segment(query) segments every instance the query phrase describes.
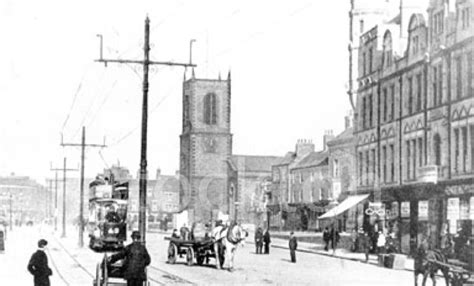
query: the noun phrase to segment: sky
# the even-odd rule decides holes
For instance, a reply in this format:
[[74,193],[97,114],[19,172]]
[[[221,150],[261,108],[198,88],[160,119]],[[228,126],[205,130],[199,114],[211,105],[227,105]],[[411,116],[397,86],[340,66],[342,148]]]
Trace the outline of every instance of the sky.
[[[173,1],[117,1],[0,0],[0,34],[2,38],[0,49],[0,176],[14,174],[29,176],[43,182],[45,178],[53,176],[49,166],[62,167],[63,157],[67,157],[69,168],[80,167],[80,149],[76,147],[60,147],[62,136],[64,143],[81,143],[81,125],[86,127],[86,143],[101,144],[105,139],[106,148],[87,148],[85,172],[89,178],[113,165],[120,164],[136,175],[139,168],[142,91],[142,66],[129,64],[110,64],[106,67],[94,61],[99,57],[99,34],[104,36],[103,58],[141,59],[143,55],[144,21],[147,15],[150,19],[151,60],[189,62],[189,41],[194,38],[192,61],[197,64],[196,77],[215,79],[220,75],[225,79],[230,69],[232,76],[232,126],[234,154],[283,156],[286,152],[294,150],[297,139],[311,139],[321,150],[324,131],[331,128],[336,134],[344,129],[344,117],[351,108],[346,92],[348,72],[348,19],[349,1],[314,1],[310,0],[266,1],[239,0],[233,1],[189,0]],[[148,172],[153,175],[159,167],[163,174],[174,174],[179,167],[179,135],[181,131],[182,85],[185,70],[181,67],[155,66],[150,69],[148,136]]]

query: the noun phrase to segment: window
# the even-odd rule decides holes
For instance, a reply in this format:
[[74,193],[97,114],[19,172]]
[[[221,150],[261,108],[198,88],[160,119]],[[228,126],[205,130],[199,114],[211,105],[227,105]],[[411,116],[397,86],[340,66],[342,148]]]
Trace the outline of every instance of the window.
[[421,110],[422,106],[422,77],[421,73],[417,75],[416,76],[417,91],[416,98],[416,110],[419,111]]
[[373,183],[375,181],[376,169],[376,158],[375,149],[372,149],[371,151],[372,167],[371,166],[372,170],[370,171],[372,171],[371,182]]
[[370,184],[369,183],[369,167],[370,165],[369,158],[370,160],[369,155],[369,151],[366,151],[365,154],[366,163],[365,168],[366,168],[365,177],[366,185]]
[[440,105],[442,104],[443,90],[443,66],[440,64],[438,68],[438,104]]
[[462,23],[462,29],[466,29],[469,28],[470,24],[470,8],[468,7],[463,9],[462,8],[462,13],[461,17]]
[[408,79],[408,114],[412,114],[413,112],[413,80],[410,76]]
[[366,53],[364,51],[363,54],[363,66],[362,64],[363,68],[363,76],[365,76],[367,74],[366,69],[366,63],[367,65],[366,59],[367,61],[366,57]]
[[412,50],[413,54],[417,54],[419,49],[419,39],[418,35],[416,35],[412,38],[413,40],[412,45]]
[[434,16],[434,21],[433,30],[435,34],[439,34],[443,32],[444,28],[444,11],[438,11]]
[[334,167],[333,165],[334,171],[334,177],[338,177],[339,175],[339,169],[338,160],[336,159],[334,159]]
[[383,122],[386,122],[387,120],[387,112],[388,114],[387,106],[387,102],[388,98],[387,93],[387,88],[384,88],[383,91],[383,101],[382,110],[383,118]]
[[407,179],[410,179],[411,177],[410,167],[411,163],[411,154],[410,145],[410,141],[406,141],[406,161],[407,169],[406,167],[407,173]]
[[470,139],[471,163],[471,172],[474,171],[474,125],[470,125],[470,131],[469,129],[470,135]]
[[369,73],[372,73],[373,69],[373,48],[371,48],[373,47],[369,48]]
[[423,164],[423,151],[421,150],[425,149],[423,147],[423,140],[422,138],[418,138],[418,165],[420,168]]
[[367,107],[366,97],[363,97],[362,102],[362,128],[365,129],[367,125],[366,124],[366,112],[367,114],[366,105]]
[[390,182],[394,182],[395,180],[395,154],[394,145],[392,144],[390,144]]
[[462,157],[461,155],[462,161],[462,172],[467,172],[467,158],[468,154],[467,153],[468,149],[467,142],[467,127],[465,126],[461,128],[462,142]]
[[462,98],[462,64],[461,57],[459,56],[455,59],[456,65],[456,97],[458,98]]
[[472,83],[473,79],[473,54],[472,52],[468,52],[466,61],[467,63],[467,87],[466,96],[468,97],[473,96],[473,87]]
[[362,18],[359,22],[360,26],[359,24],[360,31],[359,29],[361,35],[364,31],[364,21]]
[[417,152],[419,152],[419,151],[415,149],[417,149],[417,145],[416,139],[413,139],[412,141],[412,145],[413,155],[412,162],[413,166],[412,171],[412,178],[415,179],[416,177],[416,169],[417,165],[416,164]]
[[459,146],[459,129],[454,129],[454,173],[458,173],[459,171],[459,157],[460,153]]
[[390,106],[391,110],[390,115],[390,119],[393,120],[395,116],[395,85],[392,84],[390,88]]
[[372,127],[373,127],[373,101],[372,103],[373,99],[372,94],[370,94],[368,98],[369,112],[369,125],[368,123],[369,128]]
[[438,101],[437,98],[438,89],[437,91],[438,79],[437,81],[438,74],[438,70],[436,66],[434,67],[433,68],[433,74],[432,72],[433,78],[433,85],[432,83],[433,88],[432,92],[433,96],[433,106],[436,106]]
[[216,95],[212,93],[205,95],[204,104],[204,121],[205,123],[210,125],[214,125],[217,123],[216,96]]
[[363,185],[363,178],[362,180],[363,176],[363,153],[361,152],[359,152],[359,185]]
[[440,166],[441,164],[441,139],[439,134],[435,134],[433,140],[434,147],[434,151],[435,165]]
[[383,163],[382,174],[383,182],[385,183],[387,180],[387,150],[386,146],[383,146],[382,149],[382,157]]

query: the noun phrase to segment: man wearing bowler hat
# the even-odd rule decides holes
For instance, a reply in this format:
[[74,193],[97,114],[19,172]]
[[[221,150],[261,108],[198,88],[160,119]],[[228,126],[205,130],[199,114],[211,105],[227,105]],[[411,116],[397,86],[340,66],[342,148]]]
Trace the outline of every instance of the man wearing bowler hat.
[[27,267],[28,271],[34,276],[34,286],[50,286],[49,276],[52,275],[52,270],[49,268],[47,256],[44,251],[46,246],[49,243],[44,239],[40,239],[38,242],[38,249],[31,257]]
[[133,242],[127,246],[120,252],[110,257],[109,262],[110,264],[118,260],[124,259],[123,268],[123,276],[127,281],[127,286],[142,286],[144,281],[146,281],[146,275],[145,268],[150,264],[151,260],[148,252],[145,246],[141,244],[140,240],[141,236],[138,231],[133,231],[131,237]]

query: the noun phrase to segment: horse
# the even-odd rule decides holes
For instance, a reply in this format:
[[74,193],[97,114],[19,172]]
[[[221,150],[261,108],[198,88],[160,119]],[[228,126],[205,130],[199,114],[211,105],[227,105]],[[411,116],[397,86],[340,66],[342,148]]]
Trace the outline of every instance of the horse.
[[243,243],[248,234],[240,225],[231,222],[231,225],[227,227],[221,226],[216,227],[212,232],[212,236],[215,241],[214,246],[214,250],[216,257],[216,261],[217,269],[221,269],[223,265],[224,261],[227,261],[229,271],[233,271],[233,263],[236,250],[239,244]]
[[418,249],[414,258],[414,270],[415,286],[419,285],[418,284],[417,279],[419,274],[422,274],[423,276],[422,286],[425,286],[428,275],[431,277],[432,283],[434,285],[436,285],[435,275],[440,269],[446,281],[446,285],[449,285],[449,269],[435,262],[447,263],[447,259],[445,254],[440,250],[426,250],[420,247]]

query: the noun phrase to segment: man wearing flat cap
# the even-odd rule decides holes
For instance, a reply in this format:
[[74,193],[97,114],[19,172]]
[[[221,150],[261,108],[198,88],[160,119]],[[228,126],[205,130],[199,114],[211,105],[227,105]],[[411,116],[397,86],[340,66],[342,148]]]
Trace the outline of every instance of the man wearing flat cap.
[[52,275],[52,270],[49,268],[47,256],[44,251],[46,246],[49,243],[44,239],[40,239],[38,242],[38,250],[32,255],[27,267],[28,271],[34,276],[34,286],[50,286],[49,276]]
[[133,242],[127,246],[120,252],[110,257],[109,263],[112,263],[118,260],[124,259],[123,268],[123,278],[127,280],[127,286],[142,286],[144,281],[146,280],[146,275],[145,268],[150,264],[151,260],[148,252],[145,246],[141,244],[140,240],[141,236],[138,231],[133,231],[131,237]]

